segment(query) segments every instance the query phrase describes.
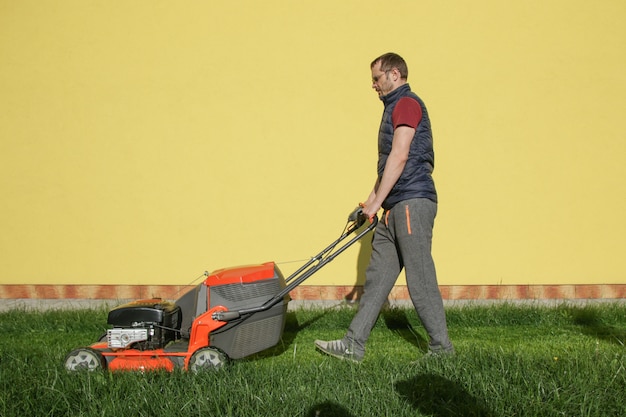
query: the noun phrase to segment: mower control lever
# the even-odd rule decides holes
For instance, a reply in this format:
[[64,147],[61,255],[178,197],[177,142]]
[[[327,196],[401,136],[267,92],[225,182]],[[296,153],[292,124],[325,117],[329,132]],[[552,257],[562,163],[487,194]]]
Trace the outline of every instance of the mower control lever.
[[355,222],[358,229],[361,226],[366,222],[367,218],[363,213],[363,208],[359,205],[349,214],[348,219],[349,222]]

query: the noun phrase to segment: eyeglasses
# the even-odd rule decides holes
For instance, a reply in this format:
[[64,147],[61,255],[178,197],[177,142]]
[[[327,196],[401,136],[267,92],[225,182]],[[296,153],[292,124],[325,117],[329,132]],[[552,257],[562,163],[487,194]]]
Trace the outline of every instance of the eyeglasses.
[[380,78],[384,75],[385,75],[389,72],[393,70],[394,69],[389,69],[382,72],[384,73],[376,76],[374,76],[372,77],[372,81],[373,83],[377,83]]
[[381,74],[374,77],[372,77],[372,82],[377,83],[383,75],[387,75],[387,73],[392,71],[398,68],[394,67],[392,68],[388,68],[390,69],[386,70]]

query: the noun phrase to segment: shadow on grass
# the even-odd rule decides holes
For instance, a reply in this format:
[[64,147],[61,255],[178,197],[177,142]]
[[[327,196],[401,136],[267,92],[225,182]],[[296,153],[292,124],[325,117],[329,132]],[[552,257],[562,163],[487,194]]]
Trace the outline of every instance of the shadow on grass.
[[591,308],[569,308],[567,313],[571,316],[573,324],[580,327],[584,334],[595,337],[599,339],[615,343],[621,346],[625,346],[626,342],[626,329],[621,328],[605,324],[602,319],[598,310]]
[[385,308],[381,311],[381,315],[385,323],[386,327],[416,347],[423,352],[427,352],[429,343],[427,338],[420,332],[415,330],[408,318],[405,309],[393,308]]
[[334,403],[330,401],[328,401],[312,406],[307,413],[305,417],[352,417],[353,415],[344,407],[338,404]]
[[460,384],[435,374],[428,373],[418,375],[406,381],[399,381],[395,383],[395,389],[399,395],[421,413],[427,415],[435,417],[454,417],[458,416],[469,417],[491,417],[495,415],[482,400],[473,396]]

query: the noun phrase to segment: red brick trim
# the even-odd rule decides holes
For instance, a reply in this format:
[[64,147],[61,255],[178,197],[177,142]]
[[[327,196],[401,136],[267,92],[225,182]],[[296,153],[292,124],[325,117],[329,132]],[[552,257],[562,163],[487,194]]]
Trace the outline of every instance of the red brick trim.
[[[516,300],[549,299],[617,299],[626,298],[626,284],[583,284],[578,285],[445,285],[440,287],[443,300]],[[137,299],[153,297],[160,297],[164,299],[175,299],[185,292],[186,286],[164,285],[0,285],[0,299]],[[362,291],[362,287],[344,286],[300,286],[290,293],[293,300],[328,300],[357,299]],[[409,300],[407,286],[395,286],[392,291],[389,298],[393,300]]]

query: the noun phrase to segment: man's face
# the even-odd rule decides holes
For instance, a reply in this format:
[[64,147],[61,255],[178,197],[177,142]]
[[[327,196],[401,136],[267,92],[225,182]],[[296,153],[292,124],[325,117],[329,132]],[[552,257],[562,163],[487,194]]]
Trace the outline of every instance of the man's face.
[[382,71],[380,62],[378,62],[371,68],[372,78],[372,88],[375,89],[379,96],[380,97],[385,95],[391,92],[395,87],[393,82],[390,78],[390,73],[394,70]]

